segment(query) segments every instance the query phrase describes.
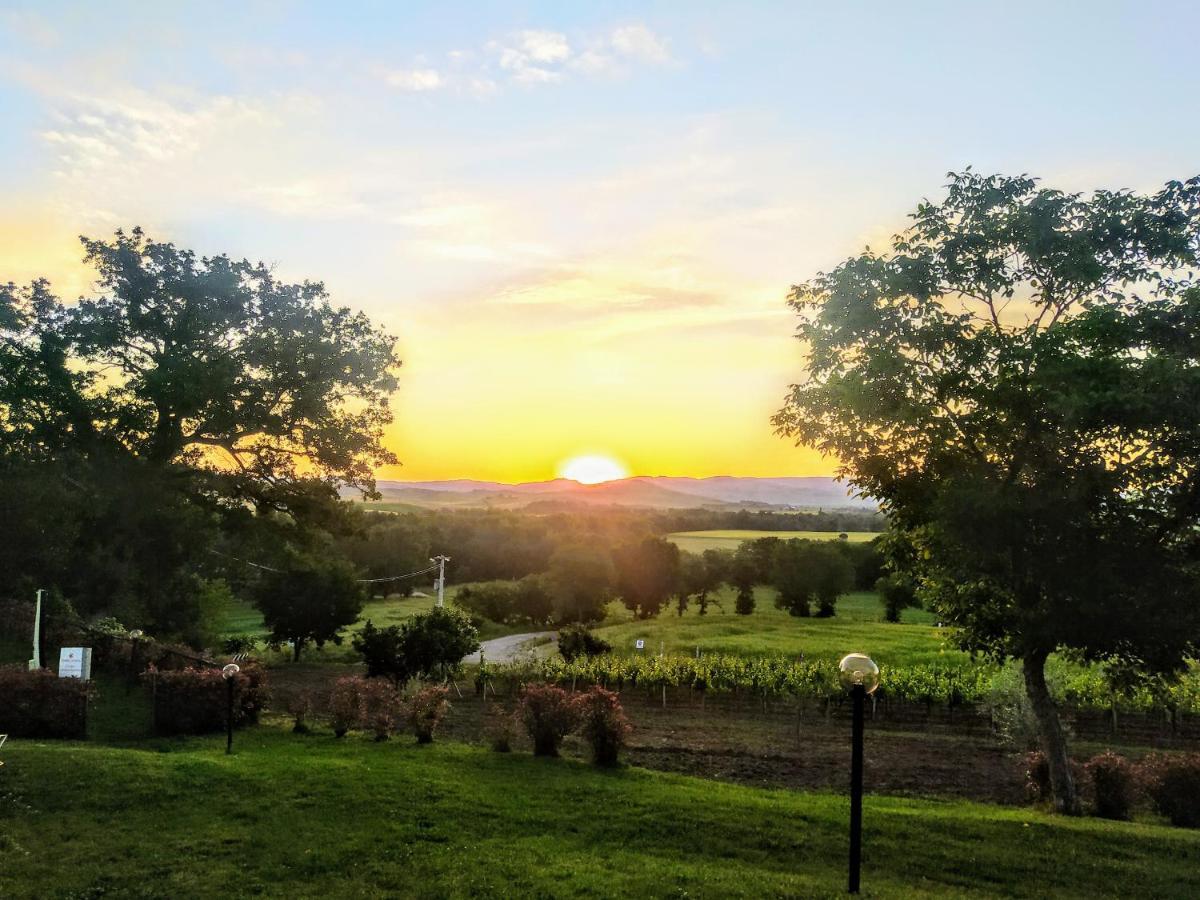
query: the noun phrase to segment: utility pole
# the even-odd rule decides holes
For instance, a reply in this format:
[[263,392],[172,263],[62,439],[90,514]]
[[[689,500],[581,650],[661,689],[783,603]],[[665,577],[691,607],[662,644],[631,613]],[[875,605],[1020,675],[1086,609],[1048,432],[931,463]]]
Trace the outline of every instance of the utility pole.
[[444,607],[445,563],[449,561],[450,557],[443,555],[442,554],[429,560],[438,564],[439,572],[437,582],[437,607]]
[[40,638],[41,634],[41,623],[42,601],[43,589],[38,589],[36,593],[36,602],[35,619],[32,643],[32,657],[29,662],[28,666],[30,670],[35,670],[41,668]]

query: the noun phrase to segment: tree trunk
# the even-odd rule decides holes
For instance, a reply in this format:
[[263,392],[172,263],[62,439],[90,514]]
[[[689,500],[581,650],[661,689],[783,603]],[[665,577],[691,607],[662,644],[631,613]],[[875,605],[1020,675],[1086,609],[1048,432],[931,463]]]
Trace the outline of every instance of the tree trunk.
[[1026,691],[1038,722],[1041,745],[1047,760],[1056,811],[1063,814],[1076,816],[1081,815],[1081,808],[1068,757],[1066,737],[1057,710],[1046,685],[1044,668],[1048,653],[1044,651],[1037,651],[1024,656],[1023,668]]

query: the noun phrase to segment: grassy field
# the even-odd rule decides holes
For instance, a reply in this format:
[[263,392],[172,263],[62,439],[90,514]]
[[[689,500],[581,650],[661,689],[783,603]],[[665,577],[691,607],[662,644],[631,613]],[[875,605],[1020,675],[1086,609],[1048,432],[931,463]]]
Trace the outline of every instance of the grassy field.
[[[770,537],[776,537],[782,539],[838,540],[840,536],[840,532],[794,531],[718,530],[681,532],[666,535],[666,538],[684,550],[695,553],[701,553],[707,549],[721,549],[736,550],[744,541]],[[881,536],[874,532],[847,532],[847,539],[852,542],[867,542]]]
[[634,643],[638,638],[646,639],[646,652],[658,653],[662,647],[667,654],[718,653],[745,655],[775,655],[838,658],[853,650],[867,652],[882,665],[966,663],[967,656],[948,645],[946,631],[936,628],[930,613],[914,609],[905,610],[900,624],[883,623],[883,607],[876,593],[853,593],[839,600],[836,617],[826,619],[794,617],[774,607],[774,590],[762,587],[756,589],[756,612],[746,617],[735,613],[732,593],[726,588],[719,595],[723,609],[711,605],[708,614],[700,617],[694,603],[681,618],[672,609],[651,620],[635,620],[625,608],[612,604],[609,617],[596,632],[613,645],[616,652],[635,654]]
[[[234,895],[463,897],[470,896],[835,896],[843,892],[847,803],[843,796],[750,788],[629,768],[599,772],[579,762],[497,754],[459,743],[418,747],[405,737],[381,746],[360,738],[300,737],[265,726],[237,735],[235,756],[225,757],[221,738],[163,741],[143,750],[76,744],[11,742],[0,775],[0,896],[17,899],[53,896],[221,897]],[[868,796],[865,806],[864,890],[875,897],[1056,896],[1190,897],[1200,895],[1200,834],[1156,825],[1053,818],[1042,813],[956,801],[930,801]]]

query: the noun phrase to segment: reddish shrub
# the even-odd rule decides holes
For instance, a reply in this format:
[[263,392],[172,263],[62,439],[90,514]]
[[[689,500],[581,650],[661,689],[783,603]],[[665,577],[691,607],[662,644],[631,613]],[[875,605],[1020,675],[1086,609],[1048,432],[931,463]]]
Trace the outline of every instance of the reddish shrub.
[[331,725],[336,736],[341,738],[352,728],[360,727],[365,719],[364,687],[366,679],[356,676],[339,678],[334,686],[329,703]]
[[[227,685],[219,668],[189,669],[171,671],[148,670],[143,676],[150,685],[154,696],[154,719],[156,732],[163,735],[182,734],[202,734],[222,730],[226,725]],[[239,726],[256,722],[267,697],[264,669],[257,664],[244,664],[234,681],[234,725]]]
[[433,685],[422,688],[413,698],[409,710],[409,722],[415,733],[419,744],[431,743],[436,729],[449,709],[448,696],[448,688],[443,685]]
[[1118,820],[1129,820],[1134,797],[1135,771],[1131,763],[1124,757],[1110,751],[1106,751],[1090,759],[1083,768],[1090,779],[1093,792],[1095,814],[1100,817]]
[[307,691],[302,691],[289,697],[286,705],[287,711],[294,719],[293,733],[307,734],[310,730],[306,721],[307,717],[311,714],[313,706],[312,694]]
[[396,729],[403,713],[403,698],[393,682],[385,678],[379,677],[365,679],[362,686],[363,720],[366,727],[374,733],[376,741],[386,741]]
[[516,717],[512,714],[501,711],[490,719],[487,728],[487,734],[490,739],[492,748],[495,752],[506,753],[511,752],[513,739],[518,727]]
[[93,683],[77,679],[60,678],[48,669],[28,670],[24,665],[0,666],[0,729],[14,737],[84,739],[86,735],[87,704],[94,691]]
[[1168,818],[1173,825],[1193,828],[1200,827],[1200,753],[1183,754],[1152,754],[1143,760],[1139,769],[1140,778],[1159,813]]
[[576,698],[576,708],[582,734],[592,747],[594,762],[598,765],[616,765],[620,751],[624,746],[628,735],[632,729],[623,711],[618,694],[596,685]]
[[534,743],[534,754],[544,756],[558,756],[562,739],[576,727],[578,719],[576,708],[569,695],[562,689],[554,685],[544,684],[531,684],[522,688],[518,713]]
[[[1025,754],[1025,766],[1026,792],[1032,802],[1048,802],[1053,799],[1053,795],[1048,762],[1043,752],[1038,749]],[[1075,761],[1071,759],[1071,771],[1074,782],[1078,787],[1084,783],[1084,769]]]

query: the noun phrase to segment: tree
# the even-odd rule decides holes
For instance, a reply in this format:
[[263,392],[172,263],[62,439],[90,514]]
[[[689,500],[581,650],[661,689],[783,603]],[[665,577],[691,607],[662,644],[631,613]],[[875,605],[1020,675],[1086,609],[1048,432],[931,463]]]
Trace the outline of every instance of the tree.
[[679,583],[680,565],[680,550],[675,544],[662,538],[650,536],[639,541],[622,545],[613,551],[613,561],[616,568],[617,591],[625,605],[640,618],[648,618],[658,614]]
[[777,547],[771,569],[772,581],[778,592],[776,605],[796,616],[807,616],[811,614],[811,603],[817,603],[817,616],[824,617],[834,615],[837,599],[852,588],[854,583],[854,570],[847,556],[838,545],[829,542],[795,539],[780,542]]
[[401,624],[379,629],[369,620],[352,642],[354,648],[363,658],[370,677],[387,677],[401,686],[415,678],[444,680],[456,672],[465,657],[479,650],[478,631],[464,614],[446,607],[435,607],[428,612],[411,617]]
[[890,573],[879,578],[874,588],[880,595],[883,601],[885,609],[885,621],[896,623],[900,621],[901,612],[906,608],[918,606],[919,601],[916,595],[916,586],[911,577],[904,573]]
[[1061,722],[1045,682],[1045,659],[1060,648],[1086,660],[1122,660],[1148,671],[1177,672],[1200,638],[1200,527],[1200,292],[1187,275],[1200,264],[1200,179],[1170,183],[1153,195],[1100,191],[1088,196],[1041,188],[1032,178],[953,173],[944,202],[919,204],[912,224],[883,255],[868,251],[791,290],[790,302],[801,318],[796,335],[808,345],[807,375],[774,419],[777,430],[840,460],[842,473],[862,492],[879,500],[893,527],[915,546],[912,569],[919,595],[959,631],[964,648],[1022,661],[1025,684],[1049,764],[1057,809],[1080,812]]
[[736,589],[735,612],[740,615],[749,615],[753,613],[756,605],[754,587],[760,579],[761,552],[757,552],[749,547],[756,542],[744,542],[733,554],[727,575],[729,583]]
[[[704,565],[704,577],[696,594],[699,615],[706,615],[710,597],[720,589],[721,585],[727,582],[732,565],[733,553],[727,550],[710,548],[703,551],[702,558]],[[720,607],[719,601],[711,601],[716,603]]]
[[553,602],[554,618],[557,623],[598,621],[604,617],[606,606],[611,597],[614,573],[611,555],[602,549],[584,544],[563,546],[552,556],[546,579]]
[[340,645],[342,641],[341,630],[356,622],[362,610],[364,593],[352,567],[343,560],[305,560],[284,571],[265,573],[255,593],[255,600],[274,643],[289,641],[293,644],[293,660],[299,662],[304,645],[312,641],[319,649],[328,641]]

